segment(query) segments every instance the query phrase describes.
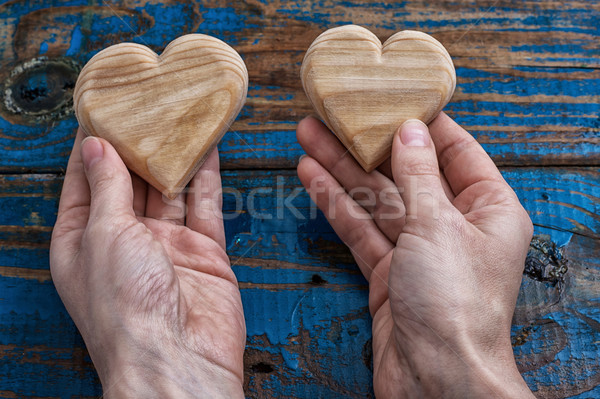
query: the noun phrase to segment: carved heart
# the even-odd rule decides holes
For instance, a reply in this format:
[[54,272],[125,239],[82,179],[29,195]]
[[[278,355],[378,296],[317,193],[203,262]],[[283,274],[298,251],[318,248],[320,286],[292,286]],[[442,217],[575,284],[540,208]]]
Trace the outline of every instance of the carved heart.
[[218,39],[205,35],[193,34],[181,37],[171,42],[160,56],[145,46],[131,43],[124,43],[112,46],[95,55],[81,71],[74,92],[74,107],[78,121],[86,134],[104,138],[114,146],[128,167],[170,198],[174,198],[186,185],[233,122],[243,105],[247,94],[248,76],[244,62],[236,51]]
[[393,134],[406,119],[419,119],[428,124],[452,98],[456,82],[455,70],[449,54],[439,42],[425,33],[413,31],[401,31],[390,37],[383,45],[375,35],[366,29],[355,25],[349,25],[328,30],[321,34],[308,49],[301,68],[301,77],[305,92],[320,116],[365,170],[369,172],[381,164],[390,154]]

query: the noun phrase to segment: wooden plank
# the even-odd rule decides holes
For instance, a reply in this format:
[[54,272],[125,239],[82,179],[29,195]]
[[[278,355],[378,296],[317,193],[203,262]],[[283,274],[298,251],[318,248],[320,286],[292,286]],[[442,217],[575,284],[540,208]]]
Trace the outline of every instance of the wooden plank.
[[[49,0],[28,1],[16,0],[0,4],[0,80],[13,94],[12,109],[6,105],[6,90],[2,91],[0,110],[0,172],[57,172],[64,168],[77,124],[70,112],[71,91],[79,69],[90,57],[106,46],[122,41],[136,41],[159,51],[172,39],[184,33],[197,32],[215,35],[235,47],[245,59],[250,75],[249,100],[221,146],[224,168],[289,168],[294,166],[301,151],[295,139],[294,129],[297,121],[313,111],[301,88],[299,70],[304,52],[315,37],[326,28],[351,22],[368,26],[383,40],[396,31],[408,28],[426,31],[446,45],[457,67],[458,88],[446,110],[478,138],[496,161],[503,165],[596,165],[599,158],[600,68],[597,22],[600,18],[599,2],[577,1],[566,4],[557,0],[516,2],[492,0],[436,3],[435,9],[425,0],[405,2],[304,1],[286,2],[183,2],[167,1],[159,3],[143,0],[92,3],[75,0],[59,6]],[[26,72],[17,73],[24,64]],[[15,111],[15,100],[20,111]]]
[[[248,397],[372,397],[371,384],[370,319],[367,308],[367,288],[350,255],[301,187],[294,171],[224,171],[224,213],[228,248],[234,271],[239,279],[247,322],[248,341],[245,359],[246,389]],[[533,219],[538,237],[531,248],[513,327],[513,344],[520,368],[526,380],[539,397],[551,398],[575,397],[586,392],[591,396],[600,391],[600,308],[598,301],[600,285],[600,168],[503,168],[503,175],[514,188]],[[83,344],[50,281],[47,256],[50,229],[53,225],[62,178],[54,175],[2,175],[0,179],[0,291],[0,344],[3,365],[0,369],[0,396],[11,397],[100,395],[100,386]]]

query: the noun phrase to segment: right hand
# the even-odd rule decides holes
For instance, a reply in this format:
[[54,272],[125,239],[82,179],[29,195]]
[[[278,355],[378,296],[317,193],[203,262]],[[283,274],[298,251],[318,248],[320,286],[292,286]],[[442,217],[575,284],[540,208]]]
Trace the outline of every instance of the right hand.
[[[400,397],[531,397],[531,393],[517,370],[510,341],[511,321],[520,285],[524,262],[533,229],[527,213],[490,158],[473,137],[442,112],[430,125],[431,133],[423,123],[415,121],[404,124],[394,138],[391,163],[369,174],[363,171],[330,131],[317,120],[309,118],[300,123],[297,133],[299,141],[309,156],[301,160],[298,169],[300,179],[342,240],[346,243],[370,285],[369,306],[373,318],[374,388],[378,398]],[[375,194],[376,201],[365,200],[366,189]],[[361,198],[352,198],[353,193],[361,194]]]

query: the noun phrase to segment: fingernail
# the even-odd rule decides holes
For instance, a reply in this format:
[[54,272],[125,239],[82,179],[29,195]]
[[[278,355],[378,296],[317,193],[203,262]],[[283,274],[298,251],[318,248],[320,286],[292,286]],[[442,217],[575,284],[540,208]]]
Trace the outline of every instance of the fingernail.
[[400,137],[403,144],[407,146],[423,147],[429,145],[429,134],[427,126],[421,121],[415,119],[411,119],[404,122],[400,129]]
[[81,154],[85,169],[91,168],[94,164],[102,159],[104,154],[103,146],[101,142],[95,137],[89,137],[85,138],[82,142],[81,147]]
[[303,154],[299,157],[298,161],[298,165],[307,155],[308,154]]

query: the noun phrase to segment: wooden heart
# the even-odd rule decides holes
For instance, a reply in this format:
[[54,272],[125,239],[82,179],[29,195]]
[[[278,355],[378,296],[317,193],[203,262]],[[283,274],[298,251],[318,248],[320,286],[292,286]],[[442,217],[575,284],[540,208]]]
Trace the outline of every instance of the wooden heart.
[[311,45],[304,58],[301,70],[301,78],[305,92],[320,116],[365,170],[369,172],[381,164],[390,154],[393,135],[403,122],[409,119],[419,119],[428,124],[452,98],[456,82],[455,70],[449,54],[439,42],[425,33],[413,31],[401,31],[390,37],[383,45],[375,35],[366,29],[355,25],[348,25],[324,31]]
[[170,198],[174,198],[187,184],[233,122],[244,104],[248,85],[248,75],[244,62],[236,51],[219,39],[199,34],[191,34],[179,38],[170,43],[160,56],[145,46],[131,43],[118,44],[101,51],[88,62],[81,72],[74,91],[74,109],[81,127],[86,134],[104,138],[114,146],[128,167]]

